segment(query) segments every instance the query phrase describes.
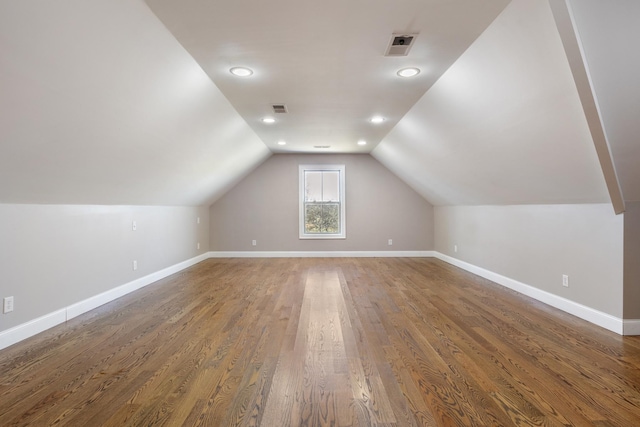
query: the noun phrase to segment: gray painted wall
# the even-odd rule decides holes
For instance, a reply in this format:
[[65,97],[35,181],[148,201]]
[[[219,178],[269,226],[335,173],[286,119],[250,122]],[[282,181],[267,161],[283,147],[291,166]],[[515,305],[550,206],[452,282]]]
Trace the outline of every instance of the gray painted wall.
[[627,202],[624,217],[624,319],[640,319],[640,202]]
[[[15,311],[0,315],[0,331],[16,326],[196,256],[208,251],[209,223],[207,207],[153,207],[54,205],[0,205],[0,297],[15,296]],[[133,271],[132,260],[138,260],[138,271]],[[131,230],[134,219],[137,224],[137,231]]]
[[[616,216],[610,204],[592,204],[588,205],[543,205],[435,207],[435,249],[442,253],[617,317],[623,318],[623,216]],[[569,274],[569,288],[562,287],[562,274]],[[458,250],[454,253],[454,244]]]
[[[369,155],[320,155],[278,154],[270,158],[210,208],[211,250],[218,251],[408,251],[433,249],[433,207],[418,194]],[[299,201],[298,178],[298,164],[345,164],[346,194],[347,238],[340,240],[300,240],[298,230]],[[388,246],[388,239],[393,239],[393,246]],[[257,240],[257,246],[252,246],[252,240]]]

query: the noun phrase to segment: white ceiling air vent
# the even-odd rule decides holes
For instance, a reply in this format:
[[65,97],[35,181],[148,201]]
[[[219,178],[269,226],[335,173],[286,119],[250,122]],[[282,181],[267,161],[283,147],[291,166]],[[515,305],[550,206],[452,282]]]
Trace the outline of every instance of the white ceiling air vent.
[[407,56],[412,45],[416,38],[418,34],[416,33],[409,34],[397,33],[393,33],[389,45],[385,54],[385,56]]
[[272,106],[274,113],[279,114],[286,113],[288,112],[285,104],[274,104]]

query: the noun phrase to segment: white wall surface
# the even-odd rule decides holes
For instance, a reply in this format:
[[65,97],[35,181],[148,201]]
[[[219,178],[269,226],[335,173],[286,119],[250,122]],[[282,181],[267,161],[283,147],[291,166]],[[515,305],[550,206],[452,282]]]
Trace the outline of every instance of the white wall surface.
[[[592,204],[585,205],[466,206],[435,207],[435,249],[442,253],[493,272],[619,318],[623,318],[623,216],[615,214],[609,204]],[[569,275],[569,288],[562,287],[562,274]]]
[[208,205],[270,155],[269,151],[195,61],[174,38],[142,0],[0,1],[0,203],[13,203],[148,205]]
[[475,42],[416,104],[371,154],[435,205],[551,204],[609,202],[609,197],[597,156],[563,47],[548,2],[536,0],[513,0]]
[[[160,207],[49,205],[12,205],[0,204],[0,297],[14,296],[15,308],[13,312],[0,315],[0,332],[32,320],[173,265],[195,257],[208,251],[209,220],[207,207]],[[133,272],[132,261],[137,259],[138,269]],[[137,231],[132,230],[132,221],[137,223]]]
[[[338,155],[315,155],[277,154],[270,158],[219,200],[210,207],[211,227],[210,243],[212,251],[425,251],[433,249],[433,207],[418,194],[370,156],[366,154]],[[299,164],[344,164],[346,179],[346,239],[299,239],[299,205],[298,168]],[[393,240],[393,246],[388,246],[388,238]],[[252,240],[257,240],[257,246],[252,246]]]

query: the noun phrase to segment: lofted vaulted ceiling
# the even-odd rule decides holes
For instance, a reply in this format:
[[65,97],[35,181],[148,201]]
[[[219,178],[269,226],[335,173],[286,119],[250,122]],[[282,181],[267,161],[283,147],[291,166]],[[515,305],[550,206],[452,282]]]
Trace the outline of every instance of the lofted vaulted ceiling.
[[514,0],[492,24],[425,95],[385,138],[372,154],[435,205],[606,203],[609,197],[598,158],[563,46],[548,1]]
[[618,0],[614,2],[604,2],[596,0],[570,0],[568,3],[574,23],[577,27],[585,63],[598,104],[598,108],[607,137],[621,189],[626,201],[640,202],[640,145],[638,136],[640,132],[640,123],[637,118],[640,107],[640,86],[637,82],[640,65],[640,52],[635,46],[640,39],[640,2],[633,0]]
[[149,10],[143,0],[62,0],[58,1],[34,0],[17,2],[0,0],[0,203],[175,205],[205,205],[212,202],[268,157],[271,153],[192,58]]
[[[271,2],[244,0],[226,2],[206,0],[145,0],[152,10],[200,65],[254,131],[273,152],[370,152],[424,94],[490,24],[510,0],[447,0],[327,0],[321,1],[279,0]],[[384,56],[393,33],[418,34],[407,56]],[[253,76],[241,78],[232,75],[228,70],[239,65],[254,70]],[[398,78],[397,71],[405,67],[418,67],[422,73],[412,78]],[[273,114],[272,104],[287,104],[288,114]],[[375,115],[385,117],[383,124],[373,124],[368,120]],[[276,118],[275,124],[265,124],[260,120],[267,115]],[[361,140],[368,142],[364,147],[356,144]],[[285,140],[286,146],[276,145]]]
[[[352,0],[302,1],[120,0],[0,1],[0,203],[210,205],[274,152],[368,152],[434,204],[592,203],[609,199],[584,113],[548,2],[537,0]],[[598,36],[600,15],[581,5],[577,21],[582,23],[595,79],[611,139],[624,190],[637,200],[636,125],[623,107],[637,104],[627,87],[633,79],[632,68],[615,75],[606,64],[625,64],[631,51],[620,46],[636,30],[614,31],[622,5],[605,21],[616,51]],[[392,33],[418,33],[408,56],[384,57]],[[408,65],[421,68],[419,76],[404,80],[395,73]],[[228,73],[232,66],[249,66],[255,73],[244,79]],[[273,115],[271,104],[287,104],[288,114]],[[375,114],[387,119],[377,126],[368,121]],[[270,114],[278,119],[269,126],[259,120]]]

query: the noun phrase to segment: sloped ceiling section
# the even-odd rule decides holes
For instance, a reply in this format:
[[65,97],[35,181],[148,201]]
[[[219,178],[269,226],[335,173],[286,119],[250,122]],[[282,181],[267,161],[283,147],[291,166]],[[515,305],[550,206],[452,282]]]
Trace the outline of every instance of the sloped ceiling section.
[[62,0],[54,2],[42,1],[0,2],[0,168],[0,203],[208,205],[269,156],[270,152],[192,58],[158,20],[142,0]]
[[601,165],[603,176],[609,192],[612,206],[617,214],[624,212],[625,206],[614,163],[598,109],[593,91],[588,75],[579,41],[566,0],[549,0],[559,34],[563,44],[577,90],[590,131],[593,143]]
[[[279,0],[275,1],[253,0],[218,1],[206,0],[146,0],[152,10],[185,48],[198,62],[246,121],[273,152],[342,153],[352,152],[369,153],[397,122],[486,28],[504,8],[509,0],[321,0]],[[393,32],[417,34],[409,54],[405,56],[385,57],[385,52]],[[265,125],[260,119],[273,114],[271,105],[287,104],[288,114],[276,114],[274,125]],[[421,68],[421,74],[413,79],[400,79],[396,72],[408,66]],[[235,66],[249,67],[255,73],[249,78],[237,78],[228,71]],[[368,119],[375,115],[384,116],[384,122],[372,126]],[[358,140],[367,140],[365,147],[357,145]],[[316,146],[329,146],[320,152]],[[284,139],[286,146],[278,145]]]
[[640,68],[640,51],[637,46],[640,36],[640,3],[636,0],[619,0],[612,2],[605,2],[597,0],[569,0],[570,9],[580,41],[601,117],[613,158],[624,199],[630,202],[640,202],[640,123],[638,116],[640,109],[640,86],[638,79]]
[[514,0],[464,54],[416,104],[371,154],[407,182],[432,203],[438,205],[605,203],[610,200],[564,51],[547,1]]

